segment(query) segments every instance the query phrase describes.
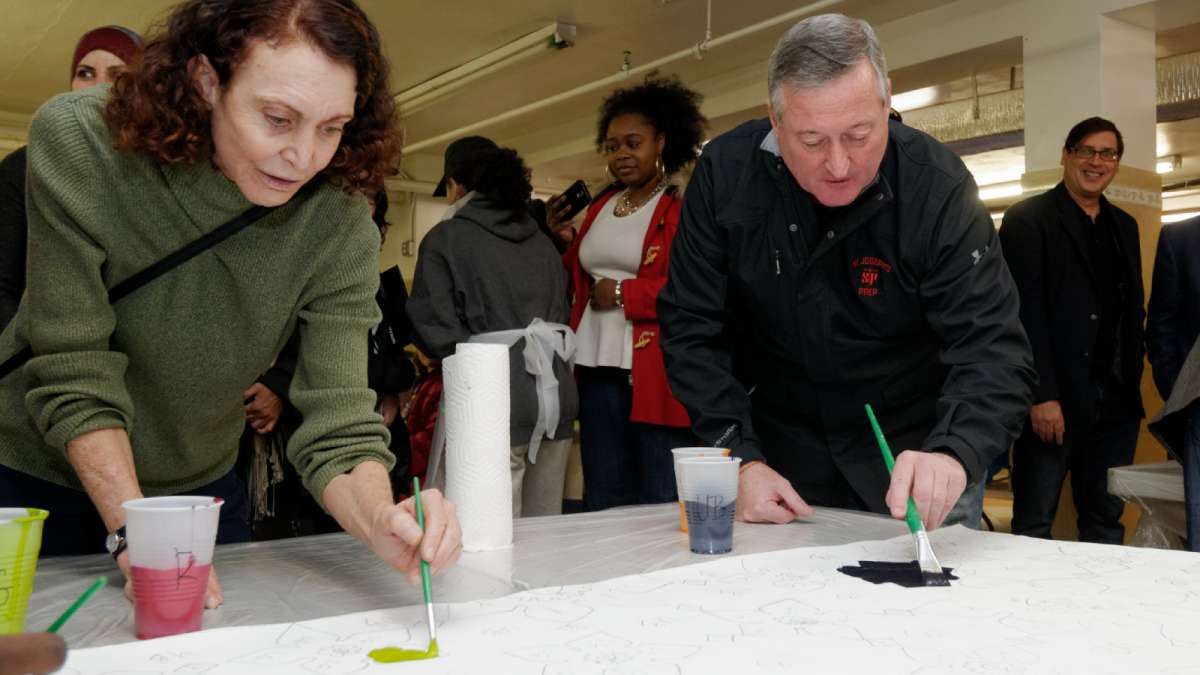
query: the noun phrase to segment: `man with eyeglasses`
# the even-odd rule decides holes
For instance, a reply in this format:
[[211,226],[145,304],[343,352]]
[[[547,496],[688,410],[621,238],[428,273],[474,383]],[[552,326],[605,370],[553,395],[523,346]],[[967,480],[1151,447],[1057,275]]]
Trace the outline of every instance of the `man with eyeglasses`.
[[1132,463],[1143,408],[1140,390],[1144,350],[1144,297],[1137,221],[1111,203],[1102,195],[1117,173],[1124,148],[1121,133],[1111,121],[1094,116],[1075,125],[1068,134],[1061,155],[1063,179],[1053,190],[1017,203],[1006,212],[1000,232],[1003,252],[1020,293],[1022,321],[1031,343],[1039,378],[1029,419],[1013,450],[1013,533],[1049,538],[1065,474],[1070,471],[1081,541],[1119,544],[1123,542],[1122,502],[1107,492],[1107,469]]

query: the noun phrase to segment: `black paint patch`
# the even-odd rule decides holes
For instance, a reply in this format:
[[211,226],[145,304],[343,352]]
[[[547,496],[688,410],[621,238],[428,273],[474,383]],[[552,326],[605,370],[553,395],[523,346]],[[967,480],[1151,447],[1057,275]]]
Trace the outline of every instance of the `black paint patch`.
[[941,578],[945,580],[946,584],[930,584],[922,573],[917,561],[902,562],[859,561],[859,566],[845,566],[838,568],[839,572],[877,584],[893,583],[905,588],[915,588],[936,585],[949,585],[950,580],[957,580],[960,578],[952,574],[952,568],[943,568]]

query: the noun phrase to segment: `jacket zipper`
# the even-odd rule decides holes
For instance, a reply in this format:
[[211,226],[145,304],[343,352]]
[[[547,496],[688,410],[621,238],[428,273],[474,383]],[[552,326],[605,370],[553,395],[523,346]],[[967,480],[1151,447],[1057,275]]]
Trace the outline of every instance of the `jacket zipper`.
[[780,249],[774,249],[775,266],[775,270],[776,276],[781,276]]

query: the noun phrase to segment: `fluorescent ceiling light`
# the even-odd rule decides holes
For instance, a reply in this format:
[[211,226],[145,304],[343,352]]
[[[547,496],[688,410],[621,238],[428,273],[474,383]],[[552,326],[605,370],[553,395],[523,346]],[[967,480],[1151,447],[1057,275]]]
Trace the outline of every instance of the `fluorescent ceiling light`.
[[976,182],[981,187],[988,187],[997,184],[1004,183],[1019,182],[1023,174],[1023,165],[1019,167],[987,168],[978,168],[972,167],[971,162],[966,162],[969,170],[971,171]]
[[1190,219],[1195,217],[1200,216],[1200,211],[1190,211],[1188,212],[1180,212],[1168,214],[1163,214],[1161,220],[1163,224],[1175,223]]
[[902,112],[928,106],[936,100],[937,94],[937,87],[931,86],[892,95],[891,101],[891,107],[898,111]]
[[556,22],[450,70],[396,94],[395,99],[402,115],[409,114],[429,105],[477,80],[544,52],[560,50],[575,45],[576,26]]
[[979,197],[983,202],[1010,197],[1020,196],[1023,192],[1023,188],[1020,182],[1015,182],[997,184],[981,187],[979,190]]
[[1158,157],[1156,160],[1156,172],[1160,174],[1165,174],[1170,173],[1179,169],[1181,164],[1181,159],[1179,155],[1171,155],[1164,157]]

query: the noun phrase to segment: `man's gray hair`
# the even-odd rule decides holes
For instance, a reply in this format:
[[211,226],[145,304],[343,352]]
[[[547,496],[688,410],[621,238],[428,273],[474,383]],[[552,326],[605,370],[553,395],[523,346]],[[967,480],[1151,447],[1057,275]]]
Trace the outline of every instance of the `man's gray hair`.
[[888,85],[886,60],[873,29],[866,21],[834,13],[809,17],[797,23],[780,39],[770,58],[768,66],[768,85],[772,106],[777,116],[784,109],[782,88],[804,89],[817,87],[836,79],[865,59],[869,61],[876,74],[881,100],[886,103],[888,99]]

